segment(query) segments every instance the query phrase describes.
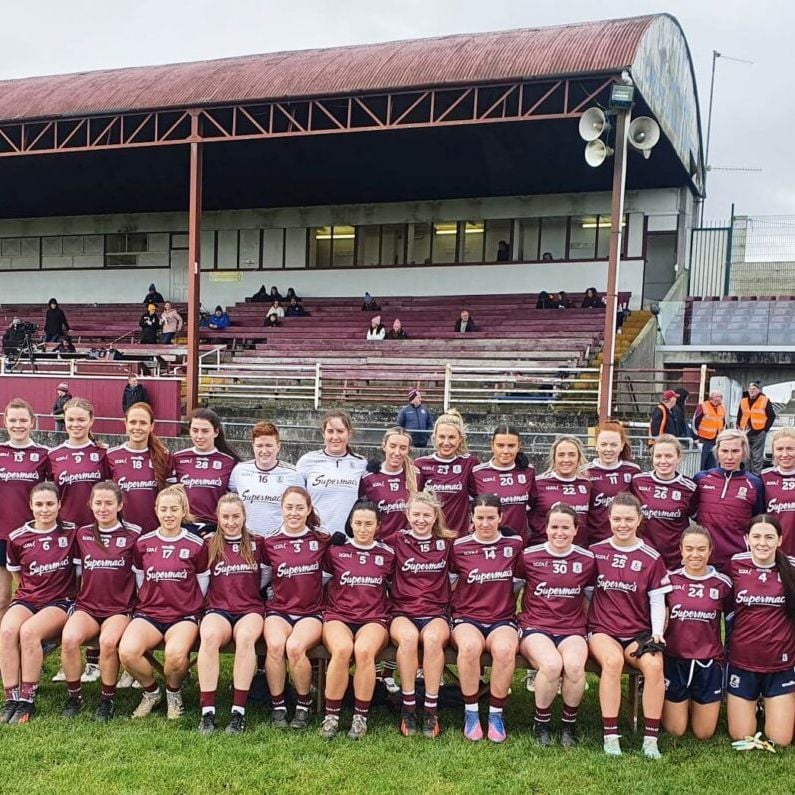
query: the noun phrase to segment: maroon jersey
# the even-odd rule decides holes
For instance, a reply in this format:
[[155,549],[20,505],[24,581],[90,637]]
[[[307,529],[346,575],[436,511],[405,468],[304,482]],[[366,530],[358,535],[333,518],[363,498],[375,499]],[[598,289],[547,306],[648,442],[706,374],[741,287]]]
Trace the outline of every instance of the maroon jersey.
[[[158,491],[158,487],[153,464],[149,450],[133,450],[123,444],[108,451],[107,460],[112,477],[123,493],[123,510],[125,521],[138,525],[145,532],[150,532],[159,526],[155,511],[155,502]],[[173,463],[170,455],[167,470],[167,478],[173,474]]]
[[671,590],[669,575],[659,553],[641,541],[630,547],[617,547],[609,539],[591,546],[597,565],[597,577],[588,620],[589,631],[596,633],[604,633],[615,638],[628,639],[651,629],[651,616],[649,596],[655,593],[666,593]]
[[266,605],[267,610],[298,616],[316,615],[322,612],[324,601],[323,578],[323,564],[330,537],[325,533],[307,530],[299,535],[291,535],[281,529],[265,539],[264,558],[267,574],[266,579],[270,579],[273,595]]
[[376,503],[381,515],[381,522],[378,539],[390,545],[393,534],[405,526],[406,519],[405,512],[407,505],[409,494],[406,484],[405,473],[401,472],[395,474],[387,473],[382,470],[378,472],[365,474],[360,481],[359,488],[359,497],[368,499]]
[[[210,565],[210,582],[206,597],[206,608],[220,610],[236,615],[251,613],[264,614],[264,602],[260,594],[265,563],[264,539],[260,536],[252,536],[250,543],[250,551],[253,559],[251,563],[247,562],[241,550],[241,538],[232,539],[224,538],[224,557],[214,560]],[[208,549],[208,559],[210,541],[217,534],[211,534],[205,539]]]
[[75,598],[77,580],[73,549],[76,529],[71,524],[60,522],[52,530],[44,531],[35,530],[30,522],[10,533],[7,549],[7,571],[19,574],[20,583],[14,594],[14,600],[26,602],[38,608],[55,601]]
[[608,468],[595,459],[586,469],[584,475],[591,480],[591,493],[586,525],[586,534],[588,546],[603,540],[612,537],[609,515],[610,506],[618,493],[629,491],[633,476],[640,472],[640,467],[634,463],[621,460],[615,467]]
[[668,622],[665,634],[666,646],[666,655],[677,658],[702,660],[723,659],[723,645],[721,637],[721,617],[730,614],[732,585],[730,579],[710,566],[707,573],[700,577],[693,577],[686,574],[683,567],[669,573],[672,589],[667,594]]
[[578,513],[579,521],[575,544],[585,546],[587,541],[586,532],[587,515],[590,505],[591,483],[588,478],[581,476],[570,479],[559,478],[552,470],[539,475],[536,479],[537,499],[529,517],[529,544],[534,545],[546,542],[546,520],[549,509],[556,503],[566,503]]
[[744,536],[750,519],[764,510],[764,488],[759,477],[743,470],[730,473],[719,467],[697,473],[694,478],[698,492],[698,506],[697,521],[711,532],[714,548],[711,562],[722,571],[728,571],[730,558],[735,554],[745,551],[746,547]]
[[[734,591],[734,623],[728,647],[729,663],[744,670],[762,673],[769,673],[795,668],[795,624],[788,615],[785,604],[784,590],[776,566],[762,567],[754,563],[750,551],[732,556],[729,569]],[[789,558],[790,564],[795,566],[795,558]]]
[[503,513],[502,524],[517,532],[525,542],[528,535],[528,512],[535,502],[535,470],[531,465],[524,469],[518,469],[514,466],[507,468],[501,468],[488,463],[476,465],[472,470],[469,488],[470,494],[473,498],[481,494],[492,493],[499,497],[502,505]]
[[350,623],[385,622],[390,617],[387,596],[387,583],[392,578],[395,562],[395,556],[392,548],[380,542],[375,542],[370,548],[360,548],[349,539],[344,545],[329,547],[325,556],[324,569],[331,577],[328,587],[326,607],[324,617],[325,621],[337,620]]
[[433,536],[421,539],[415,537],[411,531],[403,529],[392,538],[396,561],[391,590],[392,614],[415,618],[425,618],[445,616],[449,611],[450,589],[448,563],[452,545],[451,541]]
[[548,543],[526,548],[522,556],[525,583],[519,620],[520,627],[524,629],[540,629],[547,633],[556,635],[577,634],[584,635],[586,630],[585,589],[594,585],[596,573],[596,566],[593,554],[587,549],[574,545],[564,554],[558,554],[550,550]]
[[74,550],[74,561],[82,570],[80,590],[76,602],[76,608],[86,612],[96,618],[103,618],[115,615],[132,613],[136,598],[135,576],[132,570],[133,553],[140,534],[139,527],[124,522],[111,529],[100,531],[101,544],[97,542],[93,525],[82,527],[77,531]]
[[500,536],[493,542],[483,542],[471,535],[458,539],[454,542],[449,565],[451,577],[456,581],[451,600],[451,611],[453,619],[468,618],[485,624],[514,619],[516,598],[514,591],[514,580],[522,578],[521,567],[522,540],[515,536]]
[[173,455],[176,478],[186,489],[191,512],[200,521],[215,525],[217,501],[227,492],[231,473],[236,463],[232,457],[217,450],[206,453],[199,452],[192,448],[177,452]]
[[795,556],[795,473],[783,473],[777,468],[770,468],[762,471],[761,478],[764,486],[765,502],[765,512],[776,515],[782,528],[782,551],[789,556]]
[[643,472],[635,475],[632,480],[631,492],[640,500],[643,519],[639,532],[645,542],[658,551],[669,569],[677,569],[681,564],[680,540],[682,532],[690,525],[690,518],[696,514],[698,506],[698,493],[695,483],[689,478],[679,474],[670,480],[661,480],[652,472]]
[[415,459],[415,465],[419,468],[418,488],[434,492],[440,500],[448,527],[461,536],[468,534],[470,527],[470,518],[469,482],[471,470],[479,463],[475,456],[467,453],[448,460],[440,458],[435,454]]
[[79,447],[65,443],[49,451],[49,463],[53,480],[58,488],[61,507],[59,514],[64,520],[79,526],[87,525],[93,522],[94,518],[89,506],[90,493],[96,483],[109,479],[110,473],[106,460],[107,450],[90,441]]
[[30,507],[30,493],[34,485],[49,478],[49,469],[48,448],[32,442],[25,447],[19,447],[7,442],[0,444],[0,503],[3,507],[0,511],[0,540],[7,540],[11,531],[20,527],[32,518]]
[[139,589],[136,611],[160,622],[169,623],[201,612],[204,600],[197,576],[208,573],[208,560],[206,547],[201,539],[183,529],[177,537],[167,538],[156,531],[143,535],[136,544],[133,557],[133,571],[144,580]]

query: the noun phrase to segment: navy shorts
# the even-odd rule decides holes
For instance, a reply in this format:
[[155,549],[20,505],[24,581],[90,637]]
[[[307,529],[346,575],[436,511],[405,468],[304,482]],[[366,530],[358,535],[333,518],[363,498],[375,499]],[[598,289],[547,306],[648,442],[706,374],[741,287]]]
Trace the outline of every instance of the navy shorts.
[[452,620],[452,628],[454,629],[459,626],[466,624],[473,626],[480,631],[485,639],[495,630],[502,627],[509,627],[515,631],[517,628],[516,623],[512,620],[502,620],[486,624],[469,618],[458,618]]
[[542,629],[535,628],[529,627],[531,628],[519,628],[519,638],[522,640],[534,634],[540,634],[550,639],[554,644],[557,647],[564,641],[571,637],[580,637],[584,639],[585,636],[577,633],[561,634],[556,634],[550,633]]
[[6,568],[7,562],[7,540],[0,540],[0,568]]
[[449,624],[449,616],[444,615],[425,617],[415,617],[404,615],[394,615],[392,620],[399,618],[404,618],[410,621],[420,633],[434,620],[440,619]]
[[232,628],[234,628],[238,621],[248,615],[255,615],[262,616],[262,612],[254,612],[238,614],[233,613],[220,609],[210,608],[205,611],[205,615],[209,615],[213,614],[221,616],[229,622]]
[[596,632],[592,631],[586,635],[586,640],[590,641],[595,634],[605,634],[614,640],[625,650],[632,644],[636,642],[636,639],[634,637],[628,638],[613,636],[603,632],[599,631]]
[[322,622],[323,618],[320,613],[303,615],[290,614],[274,610],[266,610],[266,618],[274,616],[282,619],[293,627],[302,620],[307,619],[315,619]]
[[699,704],[704,705],[721,701],[723,693],[724,665],[716,660],[691,660],[666,656],[664,660],[665,700],[675,703],[690,701]]
[[795,669],[791,668],[781,671],[765,673],[747,671],[729,664],[727,692],[731,695],[750,701],[755,701],[760,697],[771,698],[795,692]]
[[134,613],[133,618],[138,619],[142,619],[146,621],[156,629],[163,635],[172,627],[181,622],[189,622],[198,626],[200,622],[199,620],[199,616],[193,615],[185,616],[169,622],[162,622],[141,613]]
[[64,599],[55,600],[41,605],[37,605],[25,600],[13,600],[10,606],[21,605],[30,611],[34,615],[42,610],[52,607],[56,607],[62,610],[69,615],[73,612],[74,606],[74,601],[65,597]]
[[116,613],[108,615],[99,616],[83,608],[76,604],[73,612],[81,612],[87,615],[91,618],[101,627],[107,619],[117,616],[123,616],[129,619],[133,617],[131,613]]

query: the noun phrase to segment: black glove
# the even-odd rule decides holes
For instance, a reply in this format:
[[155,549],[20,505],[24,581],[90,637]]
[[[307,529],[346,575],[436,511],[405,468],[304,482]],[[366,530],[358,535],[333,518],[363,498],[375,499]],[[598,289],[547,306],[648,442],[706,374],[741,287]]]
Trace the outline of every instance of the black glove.
[[348,538],[345,534],[339,531],[337,531],[331,535],[331,544],[335,546],[342,546],[347,542]]
[[501,535],[505,537],[511,537],[519,535],[515,530],[507,526],[501,526],[500,529]]
[[653,654],[664,651],[666,647],[664,643],[655,641],[651,633],[647,632],[643,632],[634,637],[639,647],[629,655],[639,659],[648,652]]

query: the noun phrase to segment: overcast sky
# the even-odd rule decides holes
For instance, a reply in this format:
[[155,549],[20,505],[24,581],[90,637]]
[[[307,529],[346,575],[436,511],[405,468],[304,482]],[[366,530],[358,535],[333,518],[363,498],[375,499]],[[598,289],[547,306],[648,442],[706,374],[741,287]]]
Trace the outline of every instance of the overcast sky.
[[793,36],[795,5],[789,0],[669,0],[665,2],[603,0],[599,3],[582,0],[334,0],[137,0],[133,3],[86,0],[41,0],[29,3],[3,3],[0,55],[0,78],[5,78],[205,59],[260,52],[322,47],[469,32],[549,25],[666,11],[676,16],[684,29],[696,67],[705,136],[713,49],[725,56],[752,61],[753,66],[719,57],[717,64],[710,159],[715,168],[763,169],[759,172],[712,171],[705,218],[727,218],[732,201],[738,214],[795,214],[795,158],[792,154],[795,105],[787,85],[793,74]]

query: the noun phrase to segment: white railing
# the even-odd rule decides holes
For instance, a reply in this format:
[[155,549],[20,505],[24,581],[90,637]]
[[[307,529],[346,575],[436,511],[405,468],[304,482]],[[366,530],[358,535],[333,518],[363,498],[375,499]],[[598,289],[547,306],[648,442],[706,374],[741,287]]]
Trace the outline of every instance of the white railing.
[[444,409],[463,404],[523,404],[567,406],[577,410],[593,410],[597,407],[600,368],[552,367],[468,367],[449,364],[445,367]]

